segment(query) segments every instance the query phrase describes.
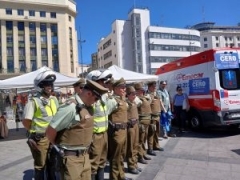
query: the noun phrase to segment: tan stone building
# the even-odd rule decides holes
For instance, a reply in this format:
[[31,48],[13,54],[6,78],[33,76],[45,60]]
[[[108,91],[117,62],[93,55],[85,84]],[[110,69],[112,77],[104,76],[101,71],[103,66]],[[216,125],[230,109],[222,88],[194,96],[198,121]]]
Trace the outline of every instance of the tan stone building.
[[69,76],[76,76],[76,70],[78,66],[77,39],[77,34],[75,26],[76,8],[76,2],[72,0],[0,0],[0,75],[0,79],[4,79],[35,70],[43,66],[48,66],[54,70]]

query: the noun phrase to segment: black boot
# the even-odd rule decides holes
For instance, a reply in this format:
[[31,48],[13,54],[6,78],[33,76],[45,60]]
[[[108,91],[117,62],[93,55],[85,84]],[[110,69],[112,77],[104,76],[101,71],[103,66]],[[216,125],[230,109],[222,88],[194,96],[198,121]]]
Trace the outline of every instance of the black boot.
[[44,169],[38,170],[39,169],[35,169],[35,173],[34,178],[36,180],[44,180]]
[[104,168],[99,168],[97,172],[96,179],[97,180],[104,180]]
[[91,174],[91,180],[96,180],[96,174]]

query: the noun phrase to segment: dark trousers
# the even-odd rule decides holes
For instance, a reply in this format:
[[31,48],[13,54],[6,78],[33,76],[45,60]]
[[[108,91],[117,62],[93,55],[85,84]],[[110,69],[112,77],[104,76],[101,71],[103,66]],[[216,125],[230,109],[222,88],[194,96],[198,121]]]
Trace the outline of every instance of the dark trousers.
[[185,129],[186,127],[187,114],[186,110],[184,110],[183,111],[182,106],[174,106],[174,111],[175,115],[178,125],[179,130]]

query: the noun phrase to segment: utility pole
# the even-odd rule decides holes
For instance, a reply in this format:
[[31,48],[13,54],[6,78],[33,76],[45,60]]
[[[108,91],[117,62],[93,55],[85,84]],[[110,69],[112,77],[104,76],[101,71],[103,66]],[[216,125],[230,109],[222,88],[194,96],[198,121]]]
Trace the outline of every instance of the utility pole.
[[80,28],[79,26],[79,36],[78,43],[80,50],[80,57],[81,71],[81,76],[83,77],[84,76],[83,73],[83,58],[82,53],[83,55],[82,50],[82,43],[85,43],[86,41],[87,40],[82,40]]

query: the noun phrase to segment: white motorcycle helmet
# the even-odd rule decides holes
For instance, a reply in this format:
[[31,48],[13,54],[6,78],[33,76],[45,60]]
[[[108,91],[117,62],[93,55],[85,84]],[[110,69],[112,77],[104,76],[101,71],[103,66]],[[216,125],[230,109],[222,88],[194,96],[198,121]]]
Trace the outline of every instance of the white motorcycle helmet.
[[51,70],[47,70],[45,71],[44,71],[38,74],[34,80],[34,86],[35,90],[36,90],[41,93],[42,93],[43,87],[45,85],[52,85],[53,88],[53,84],[56,79],[56,77],[55,73]]
[[94,81],[102,80],[106,81],[110,79],[112,76],[112,72],[110,70],[106,69],[103,69],[99,70],[94,70],[89,73],[88,74],[86,77],[86,79]]

